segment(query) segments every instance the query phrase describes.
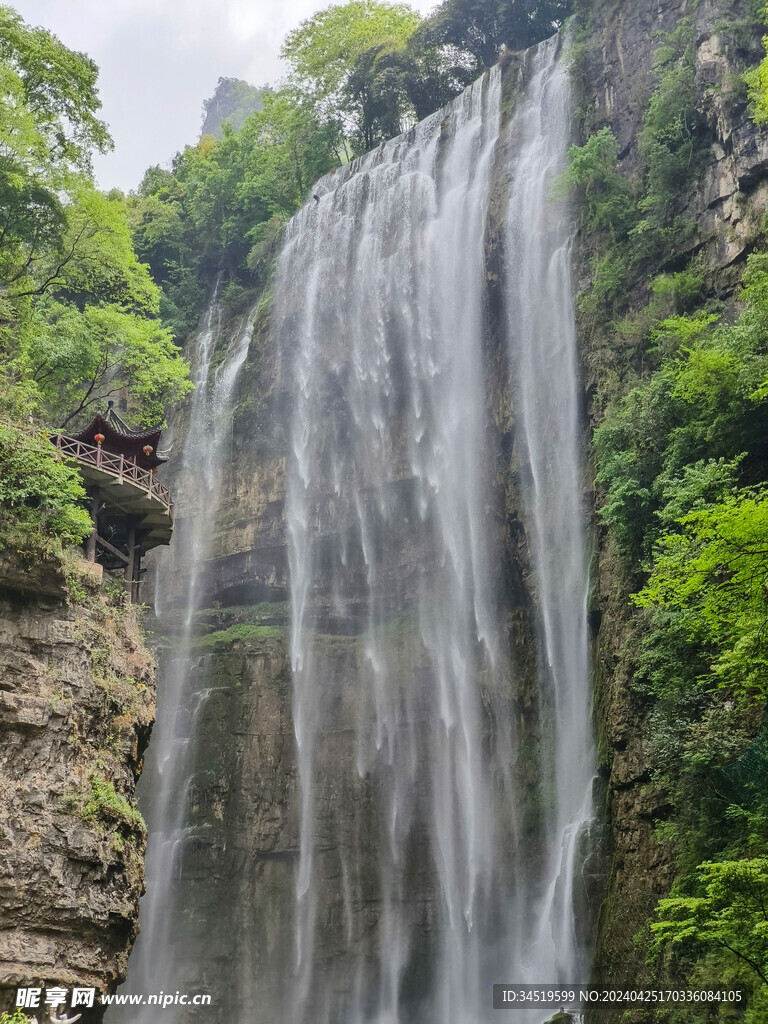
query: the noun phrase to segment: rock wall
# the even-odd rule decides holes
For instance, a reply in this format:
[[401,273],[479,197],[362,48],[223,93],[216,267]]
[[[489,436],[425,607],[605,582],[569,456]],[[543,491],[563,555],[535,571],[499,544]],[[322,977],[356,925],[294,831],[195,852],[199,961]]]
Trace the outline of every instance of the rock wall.
[[[73,568],[78,596],[72,601],[72,574],[68,581],[58,563],[22,564],[6,555],[0,558],[0,1011],[14,1007],[17,986],[93,987],[102,992],[112,991],[123,978],[137,923],[139,898],[143,891],[145,830],[130,802],[154,715],[154,661],[143,642],[132,608],[123,606],[121,597],[111,601],[97,581]],[[99,1007],[82,1010],[86,1023],[102,1020]]]
[[[206,692],[197,727],[196,769],[189,795],[194,836],[183,851],[184,912],[177,941],[189,951],[188,988],[213,991],[222,1016],[255,1002],[269,1006],[271,987],[281,984],[280,967],[292,952],[277,945],[272,921],[291,906],[299,827],[295,819],[296,757],[290,706],[290,681],[283,635],[287,622],[286,528],[283,505],[287,432],[281,399],[284,384],[268,321],[260,324],[238,387],[231,439],[220,473],[220,506],[201,608],[199,692]],[[592,0],[590,55],[578,74],[583,118],[590,128],[609,123],[619,141],[623,172],[633,176],[642,165],[636,141],[654,82],[652,67],[659,36],[691,18],[695,35],[698,102],[709,130],[708,157],[691,181],[683,205],[698,229],[674,255],[673,267],[700,251],[719,294],[732,294],[768,203],[768,137],[754,128],[738,85],[743,67],[760,59],[760,33],[748,33],[737,41],[713,31],[719,21],[747,20],[749,0]],[[632,688],[637,629],[626,600],[632,587],[608,537],[595,521],[596,554],[591,614],[596,686],[595,712],[608,832],[604,846],[609,861],[607,894],[600,913],[595,969],[597,979],[631,983],[644,975],[643,955],[633,940],[658,898],[668,892],[673,867],[654,839],[654,822],[668,813],[664,795],[654,783],[646,743],[646,707]],[[504,356],[493,326],[502,320],[503,296],[498,295],[498,239],[504,219],[504,203],[493,205],[488,256],[490,331],[487,356],[488,442],[499,466],[494,516],[504,540],[505,557],[501,572],[508,590],[508,629],[521,684],[508,705],[532,749],[538,741],[526,551],[519,514],[519,489],[514,470],[514,416],[500,382],[505,379]],[[640,358],[610,327],[582,324],[585,407],[593,423],[599,414],[595,399],[619,368]],[[354,639],[329,635],[326,654],[333,673],[353,675]],[[346,801],[368,799],[363,792],[324,794],[326,806],[319,814],[319,835]],[[578,285],[585,288],[589,279],[589,238],[577,240]],[[361,898],[359,919],[349,926],[364,942],[376,910]],[[334,849],[322,849],[318,860],[330,880],[341,870]],[[605,862],[591,864],[593,903],[601,900]],[[633,300],[638,309],[647,299],[647,281],[636,281]],[[514,104],[515,60],[507,70],[507,105]],[[535,833],[535,780],[522,774],[531,791],[531,833]],[[324,737],[320,758],[335,757],[334,735]],[[342,732],[353,710],[341,701],[337,728]],[[233,965],[251,958],[252,972],[236,972]],[[330,900],[324,910],[331,922],[340,908]],[[183,542],[186,514],[181,508],[177,536]],[[595,498],[587,481],[584,500],[594,509]],[[184,573],[178,572],[179,605],[185,586]]]
[[[635,176],[642,166],[637,139],[653,85],[653,54],[659,43],[659,33],[673,31],[687,17],[694,33],[697,105],[708,129],[706,158],[693,170],[679,205],[695,226],[695,231],[670,254],[670,263],[658,271],[681,269],[689,257],[699,254],[711,287],[723,300],[731,297],[757,239],[768,204],[768,133],[755,127],[749,116],[742,80],[744,70],[762,57],[761,38],[750,17],[753,5],[747,0],[637,0],[631,4],[598,0],[589,6],[593,33],[590,56],[580,76],[582,112],[590,129],[609,124],[619,143],[622,173]],[[616,554],[608,533],[596,524],[597,552],[594,595],[596,725],[600,740],[600,770],[608,785],[606,805],[611,863],[607,893],[600,915],[594,974],[599,983],[642,984],[646,969],[643,947],[636,940],[660,898],[668,894],[673,873],[669,850],[655,842],[654,826],[670,814],[666,795],[653,780],[653,765],[647,749],[649,702],[632,687],[641,628],[632,614],[628,596],[637,586]],[[618,377],[640,368],[643,353],[607,324],[594,325],[584,316],[581,326],[586,394],[592,424],[600,417],[595,396],[609,397]],[[588,284],[591,239],[584,235],[577,241],[580,288]],[[641,309],[649,299],[648,279],[633,281],[629,311]],[[594,1016],[606,1024],[623,1019],[620,1012],[601,1011]]]
[[[253,1003],[253,1021],[266,1024],[272,1006],[285,1005],[286,966],[296,957],[288,919],[295,908],[295,874],[299,845],[296,751],[284,633],[288,623],[287,536],[284,507],[288,431],[284,413],[286,386],[269,321],[260,324],[237,388],[231,434],[219,472],[219,506],[211,552],[202,580],[193,701],[198,700],[189,804],[190,834],[180,855],[181,912],[178,923],[175,987],[211,991],[222,1020]],[[317,749],[316,870],[320,881],[318,962],[347,957],[353,947],[377,965],[380,929],[379,848],[384,841],[378,796],[349,761],[361,711],[358,680],[365,671],[363,643],[350,614],[342,624],[321,579],[311,596],[321,619],[316,641],[319,685],[328,686],[327,714]],[[503,744],[513,719],[526,747],[515,766],[527,794],[524,827],[534,838],[541,825],[536,765],[540,757],[535,654],[531,640],[531,600],[518,479],[509,471],[514,449],[513,418],[506,389],[506,330],[497,261],[509,182],[498,178],[488,239],[490,328],[485,347],[487,436],[484,451],[493,479],[484,516],[496,549],[504,553],[497,567],[501,606],[509,609],[505,627],[517,666],[514,682],[498,673],[481,680],[487,746]],[[392,499],[404,513],[387,592],[400,619],[392,624],[392,645],[415,646],[408,617],[423,560],[432,557],[414,524],[414,482],[405,472],[391,484]],[[419,973],[427,969],[436,935],[437,899],[429,866],[417,853],[413,859],[424,878],[411,911],[422,939],[405,975],[404,988],[420,992]],[[323,537],[348,534],[360,582],[360,635],[365,630],[365,568],[352,525],[339,510],[330,483],[317,519]],[[173,602],[182,610],[187,580],[183,564],[184,538],[195,509],[184,505],[184,484],[170,480],[178,500]],[[341,880],[346,865],[331,838],[340,834],[362,868],[360,890],[345,908]],[[160,660],[170,665],[173,651],[173,615],[164,610]],[[506,67],[505,117],[512,117],[517,63]],[[178,444],[184,430],[183,412],[173,428]],[[436,727],[434,717],[425,712],[424,733]],[[413,845],[428,848],[425,836],[414,835]],[[182,1019],[198,1020],[192,1009]]]

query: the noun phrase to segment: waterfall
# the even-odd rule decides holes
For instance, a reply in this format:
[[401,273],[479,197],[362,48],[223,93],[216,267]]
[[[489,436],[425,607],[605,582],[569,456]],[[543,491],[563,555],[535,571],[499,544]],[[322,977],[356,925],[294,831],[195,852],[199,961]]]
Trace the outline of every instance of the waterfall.
[[[494,829],[483,759],[478,674],[493,671],[499,656],[485,513],[483,386],[479,342],[482,333],[485,223],[500,114],[501,75],[498,69],[402,141],[382,148],[342,175],[342,181],[294,220],[282,255],[277,283],[279,330],[286,353],[295,348],[291,465],[288,478],[294,708],[301,800],[301,849],[297,880],[296,968],[299,978],[292,1020],[397,1021],[404,975],[420,930],[433,930],[440,975],[431,1005],[420,1008],[421,1020],[473,1020],[481,1001],[478,964],[493,891]],[[349,766],[357,776],[354,832],[376,832],[380,846],[376,880],[367,877],[369,850],[344,849],[343,917],[355,920],[371,887],[381,898],[378,951],[361,946],[350,989],[339,994],[332,974],[313,971],[317,916],[334,902],[321,901],[315,852],[318,737],[333,728],[335,651],[327,655],[316,637],[330,613],[335,632],[357,634],[353,660],[358,690]],[[440,903],[434,914],[408,880],[411,871],[439,889]],[[368,813],[365,788],[376,790],[375,811]],[[317,1016],[318,985],[324,990],[325,1016]],[[426,853],[432,864],[425,876],[418,859]],[[409,544],[418,566],[403,565]],[[428,832],[428,852],[416,833]]]
[[[557,36],[526,55],[515,112],[504,117],[502,72],[495,68],[443,111],[320,183],[317,196],[290,224],[277,273],[275,318],[284,363],[290,436],[286,505],[292,618],[290,642],[299,799],[292,985],[275,1018],[293,1024],[477,1024],[492,1019],[491,983],[584,981],[588,953],[574,919],[585,828],[591,819],[592,762],[578,382],[568,210],[550,199],[553,178],[564,165],[569,135],[570,95]],[[542,777],[536,811],[524,807],[522,741],[514,705],[519,670],[510,651],[494,437],[486,393],[496,385],[487,352],[494,329],[505,337],[524,534],[533,578],[530,621],[537,648],[538,749],[526,755]],[[505,328],[493,323],[487,257],[500,247]],[[500,207],[507,207],[506,226],[493,237]]]
[[508,290],[507,331],[510,371],[527,531],[536,580],[539,614],[538,630],[539,678],[546,715],[542,736],[553,755],[554,793],[546,829],[551,838],[541,864],[547,897],[539,907],[530,907],[531,933],[537,936],[531,956],[552,960],[556,976],[576,980],[588,977],[587,951],[574,926],[572,907],[580,841],[592,820],[593,751],[587,625],[588,576],[582,496],[582,461],[577,348],[571,262],[572,225],[563,204],[552,201],[552,182],[565,165],[568,150],[571,100],[567,71],[555,58],[561,41],[556,37],[542,44],[530,59],[528,90],[511,127],[513,151],[505,239]]
[[[521,55],[519,68],[489,72],[444,110],[318,183],[313,200],[288,224],[276,274],[272,320],[277,365],[269,364],[257,428],[270,433],[271,480],[285,480],[285,520],[272,508],[268,543],[280,548],[284,527],[290,580],[289,683],[277,649],[246,651],[222,731],[210,741],[228,746],[233,732],[249,733],[222,770],[194,731],[208,699],[208,671],[195,656],[196,619],[207,586],[235,384],[248,353],[253,321],[227,334],[216,293],[192,347],[195,380],[177,471],[177,535],[158,572],[158,633],[167,636],[155,727],[142,787],[150,834],[141,934],[131,961],[127,991],[214,990],[219,1006],[202,1018],[176,1004],[162,1011],[169,1024],[206,1020],[253,1024],[491,1024],[493,983],[585,983],[589,972],[584,865],[593,811],[582,424],[571,272],[572,218],[567,204],[550,198],[568,149],[571,99],[558,36]],[[230,847],[219,877],[196,876],[210,898],[191,902],[183,873],[200,830],[188,808],[205,764],[233,799],[217,808],[220,846],[210,854],[214,874],[221,848]],[[157,1009],[132,1007],[107,1019],[151,1024]],[[283,586],[273,559],[251,592]],[[519,1024],[542,1024],[552,1010],[516,1012]],[[217,665],[227,689],[228,649]],[[238,449],[240,485],[251,475]],[[241,572],[258,572],[248,550]]]
[[[186,951],[179,935],[184,899],[182,869],[186,846],[196,838],[196,827],[189,822],[189,798],[194,779],[196,722],[209,692],[198,658],[194,657],[195,615],[199,608],[216,517],[220,472],[231,425],[232,399],[237,377],[248,355],[255,311],[232,331],[223,329],[218,282],[192,345],[191,362],[195,388],[191,396],[182,450],[173,454],[180,464],[174,493],[175,535],[171,547],[161,555],[157,569],[156,600],[156,631],[161,635],[167,631],[172,643],[161,653],[156,720],[139,789],[140,806],[147,822],[149,835],[146,862],[146,893],[140,909],[140,934],[131,957],[126,993],[156,994],[176,986]],[[127,1009],[113,1008],[108,1019],[136,1024],[153,1024],[157,1017],[157,1006]],[[224,353],[217,366],[214,356]]]

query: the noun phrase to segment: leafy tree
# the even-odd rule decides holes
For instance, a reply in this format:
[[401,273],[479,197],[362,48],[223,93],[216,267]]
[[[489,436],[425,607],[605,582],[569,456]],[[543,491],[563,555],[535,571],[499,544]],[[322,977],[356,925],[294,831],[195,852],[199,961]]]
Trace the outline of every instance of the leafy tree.
[[351,70],[344,88],[344,98],[349,109],[358,111],[354,132],[354,138],[360,151],[365,152],[381,141],[394,137],[401,132],[406,122],[407,112],[404,108],[407,97],[404,75],[405,63],[403,54],[389,51],[381,43],[360,55]]
[[296,82],[316,100],[328,100],[339,96],[347,81],[354,62],[361,56],[376,46],[391,51],[401,49],[421,23],[420,16],[406,4],[401,3],[392,5],[375,0],[351,0],[346,4],[329,7],[303,22],[299,27],[288,34],[280,54],[291,65]]
[[679,895],[660,901],[657,909],[661,919],[650,926],[657,948],[670,944],[709,948],[714,947],[726,950],[759,979],[762,984],[768,986],[768,859],[759,857],[743,860],[700,864],[697,874],[697,894],[692,896]]
[[[305,202],[312,183],[338,163],[336,126],[320,120],[312,103],[294,88],[264,93],[262,110],[251,113],[237,132],[225,124],[221,140],[207,136],[175,157],[172,172],[150,167],[136,195],[129,197],[128,208],[135,248],[164,290],[160,305],[163,322],[180,334],[187,334],[194,326],[212,278],[222,271],[231,281],[246,280],[267,253],[273,254],[277,228]],[[262,265],[257,272],[263,284],[266,267]]]
[[409,40],[404,50],[394,53],[391,59],[399,63],[400,77],[403,91],[417,120],[422,120],[452,100],[477,77],[476,63],[465,51],[448,44],[436,44],[418,29]]
[[32,436],[14,427],[0,422],[0,499],[3,509],[3,518],[0,524],[0,546],[28,548],[32,546],[44,546],[47,539],[53,537],[60,544],[81,543],[92,530],[91,517],[80,504],[85,492],[77,471],[56,458],[56,453],[46,435]]
[[657,85],[651,97],[638,140],[639,149],[647,162],[646,194],[639,208],[659,221],[674,212],[682,187],[690,177],[692,167],[696,166],[704,144],[705,124],[698,110],[695,83],[695,45],[689,20],[683,19],[674,32],[670,33],[654,53],[654,71],[657,76]]
[[768,793],[764,786],[765,744],[760,724],[768,694],[768,653],[764,636],[768,619],[768,505],[764,435],[768,426],[768,255],[750,255],[745,273],[740,316],[729,322],[704,305],[697,274],[665,275],[654,284],[656,310],[671,299],[695,311],[651,318],[648,334],[654,350],[654,371],[610,407],[595,439],[599,479],[604,489],[603,515],[629,566],[648,573],[633,602],[640,607],[642,638],[632,658],[636,668],[632,685],[650,706],[648,743],[656,780],[668,795],[672,816],[658,825],[658,838],[673,845],[679,882],[672,897],[659,905],[661,920],[652,926],[656,950],[664,952],[667,971],[685,980],[729,976],[748,991],[747,1021],[761,1022],[768,1002],[761,978],[746,962],[751,959],[763,973],[766,959],[759,949],[766,929],[749,901],[764,883],[765,866],[754,861],[768,840]]
[[[762,125],[768,123],[768,55],[766,55],[757,67],[750,69],[745,75],[752,115],[756,123]],[[761,11],[765,21],[768,21],[768,5],[761,5]],[[764,36],[763,41],[764,48],[768,51],[768,36]]]
[[568,154],[569,163],[556,188],[559,193],[566,193],[573,190],[582,199],[582,209],[586,212],[585,227],[589,232],[607,236],[612,243],[624,236],[636,222],[635,203],[630,182],[620,173],[618,165],[618,143],[611,129],[606,126],[590,137],[584,145],[571,147]]
[[95,115],[101,105],[96,92],[97,67],[86,56],[70,51],[43,29],[29,29],[9,7],[0,7],[0,230],[0,295],[19,285],[40,260],[64,256],[67,221],[65,207],[90,164],[91,150],[105,151],[112,145],[106,127]]
[[137,421],[148,425],[163,421],[166,408],[190,390],[187,363],[180,358],[169,330],[161,326],[158,320],[133,315],[116,304],[87,305],[81,313],[75,306],[50,299],[36,309],[23,351],[25,364],[36,383],[43,408],[65,428],[89,416],[95,408],[103,408],[108,397],[123,396],[128,400],[129,415]]
[[642,176],[627,179],[620,173],[617,142],[608,126],[597,130],[584,145],[571,148],[569,167],[560,180],[560,190],[569,185],[581,194],[585,226],[593,235],[596,251],[592,261],[592,288],[579,299],[583,311],[598,316],[609,316],[621,309],[628,295],[628,280],[655,276],[675,255],[681,253],[695,228],[683,212],[682,201],[699,170],[701,158],[707,150],[707,128],[697,110],[694,59],[695,42],[690,21],[684,18],[673,32],[665,34],[653,57],[656,81],[638,138],[638,148],[644,163]]
[[147,403],[139,415],[162,419],[165,404],[181,396],[188,387],[186,365],[157,319],[160,293],[133,250],[123,198],[118,192],[105,196],[94,187],[90,170],[91,152],[112,145],[106,129],[96,115],[100,105],[96,90],[97,68],[88,58],[70,51],[45,30],[28,28],[10,8],[0,7],[0,84],[6,101],[0,105],[0,351],[3,379],[13,395],[23,395],[29,413],[35,410],[46,419],[65,423],[110,393],[122,392],[133,404]]
[[16,1009],[13,1014],[5,1012],[0,1017],[0,1024],[30,1024],[30,1019],[22,1010]]
[[764,627],[768,618],[768,496],[760,490],[737,489],[721,502],[705,505],[688,512],[676,521],[683,530],[666,534],[659,543],[649,581],[636,598],[640,605],[683,611],[689,638],[708,651],[706,674],[699,678],[708,685],[725,687],[731,695],[764,696],[768,693],[768,650]]
[[358,137],[364,144],[374,137],[374,122],[384,126],[388,137],[400,130],[402,122],[400,104],[404,95],[398,65],[390,59],[396,54],[403,55],[408,42],[421,23],[420,16],[405,3],[390,4],[374,0],[350,0],[346,4],[329,7],[305,21],[286,37],[281,53],[291,66],[293,81],[315,104],[321,117],[336,122],[348,137]]
[[12,8],[3,6],[0,10],[0,57],[4,70],[4,83],[15,80],[21,87],[24,104],[33,116],[32,130],[36,137],[37,151],[56,161],[56,171],[62,165],[88,169],[92,149],[104,150],[112,145],[106,126],[95,115],[101,105],[96,90],[98,68],[86,55],[69,50],[52,35],[42,28],[28,28]]
[[504,46],[513,50],[523,49],[551,35],[571,11],[571,0],[445,0],[425,24],[420,34],[424,40],[432,43],[452,45],[471,54],[479,68],[494,66]]
[[[267,216],[292,215],[306,199],[312,182],[335,166],[337,134],[334,126],[321,123],[313,109],[300,94],[288,89],[265,95],[264,109],[249,118],[237,140],[233,137],[231,145],[245,152],[245,166],[243,180],[237,190],[237,199],[244,211],[258,203],[264,208]],[[219,155],[223,163],[228,159],[226,142]]]

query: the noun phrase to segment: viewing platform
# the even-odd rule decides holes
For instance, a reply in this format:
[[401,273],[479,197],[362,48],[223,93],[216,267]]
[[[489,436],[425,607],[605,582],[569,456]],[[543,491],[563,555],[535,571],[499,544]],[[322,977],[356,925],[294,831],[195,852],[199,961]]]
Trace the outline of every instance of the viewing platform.
[[121,571],[133,603],[137,602],[141,577],[141,559],[150,549],[170,543],[173,531],[173,503],[170,490],[156,479],[157,468],[167,460],[158,449],[161,430],[131,431],[115,412],[110,402],[106,416],[98,415],[87,428],[74,435],[54,434],[50,440],[63,458],[76,464],[88,492],[94,532],[84,545],[86,558],[111,572]]

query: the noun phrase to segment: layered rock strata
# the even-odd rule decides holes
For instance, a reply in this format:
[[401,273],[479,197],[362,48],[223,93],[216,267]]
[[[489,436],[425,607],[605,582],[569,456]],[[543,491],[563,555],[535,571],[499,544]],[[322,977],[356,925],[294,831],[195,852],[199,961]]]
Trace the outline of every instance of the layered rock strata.
[[[0,562],[0,1010],[13,1008],[17,987],[90,987],[108,993],[123,979],[137,925],[138,903],[143,887],[144,825],[131,803],[154,713],[154,660],[144,643],[132,609],[119,596],[110,601],[98,580],[71,570],[68,580],[57,563],[28,565],[4,556]],[[85,1022],[101,1020],[99,1005],[82,1011]],[[72,600],[73,578],[78,597]]]

